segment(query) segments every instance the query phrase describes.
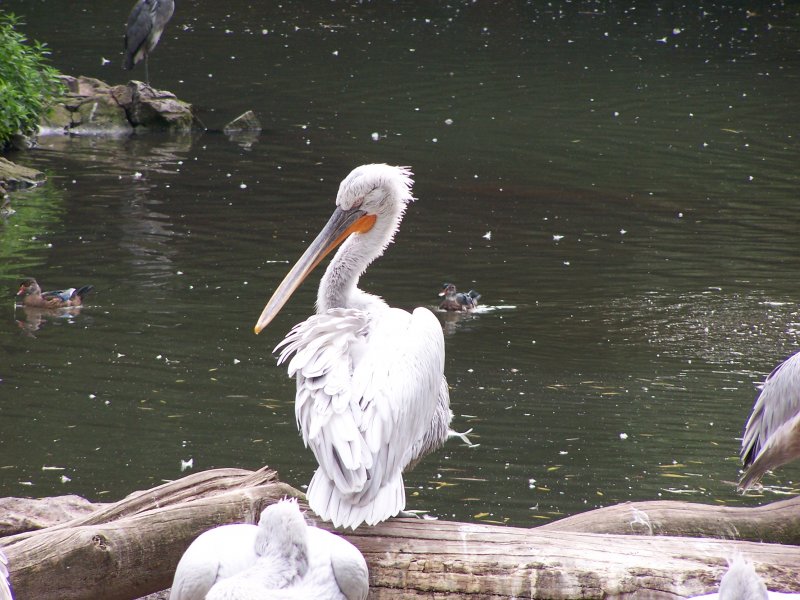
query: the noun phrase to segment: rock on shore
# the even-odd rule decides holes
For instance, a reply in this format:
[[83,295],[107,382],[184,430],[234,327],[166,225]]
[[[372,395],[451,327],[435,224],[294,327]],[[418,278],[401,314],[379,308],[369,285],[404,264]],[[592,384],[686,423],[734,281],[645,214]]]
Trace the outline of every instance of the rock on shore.
[[165,130],[182,132],[204,128],[194,113],[190,104],[180,100],[171,92],[155,89],[142,82],[133,80],[123,85],[110,86],[101,80],[83,76],[78,77],[62,76],[61,78],[68,90],[68,94],[58,100],[42,119],[40,125],[40,135],[59,133],[78,135],[125,135],[141,130]]

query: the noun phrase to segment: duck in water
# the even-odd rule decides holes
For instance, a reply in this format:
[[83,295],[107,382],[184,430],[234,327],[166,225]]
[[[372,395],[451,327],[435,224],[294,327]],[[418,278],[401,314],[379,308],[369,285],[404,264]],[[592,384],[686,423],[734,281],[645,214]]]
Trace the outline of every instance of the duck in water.
[[478,305],[478,299],[482,296],[473,289],[466,293],[458,292],[454,284],[450,283],[444,283],[442,289],[439,293],[439,296],[444,298],[439,306],[440,309],[450,311],[465,311],[474,310]]
[[21,304],[26,307],[48,309],[56,309],[79,306],[83,304],[83,298],[95,288],[91,285],[86,285],[79,288],[69,288],[67,289],[43,292],[36,280],[32,278],[28,278],[22,282],[16,296]]

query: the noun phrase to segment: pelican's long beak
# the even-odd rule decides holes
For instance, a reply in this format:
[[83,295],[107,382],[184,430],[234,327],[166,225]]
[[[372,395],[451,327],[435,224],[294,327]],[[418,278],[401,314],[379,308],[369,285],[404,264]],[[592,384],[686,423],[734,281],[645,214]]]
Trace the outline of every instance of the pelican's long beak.
[[347,211],[337,208],[322,230],[286,276],[273,294],[263,310],[254,328],[256,335],[268,325],[303,281],[327,255],[353,233],[362,233],[370,230],[376,221],[376,216],[357,209]]

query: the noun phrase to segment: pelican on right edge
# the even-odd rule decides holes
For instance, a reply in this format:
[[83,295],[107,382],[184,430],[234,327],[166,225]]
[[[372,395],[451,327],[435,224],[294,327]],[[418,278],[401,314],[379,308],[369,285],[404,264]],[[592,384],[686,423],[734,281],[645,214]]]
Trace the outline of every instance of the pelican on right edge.
[[766,472],[800,457],[800,351],[791,356],[775,368],[765,380],[746,425],[742,441],[741,456],[745,469],[738,486],[741,491],[745,491],[756,484]]
[[305,444],[312,449],[319,465],[307,489],[308,504],[317,515],[339,527],[355,528],[362,523],[372,525],[396,515],[405,508],[405,491],[402,473],[444,443],[452,433],[448,386],[444,374],[444,340],[441,325],[430,309],[417,308],[412,312],[390,307],[381,297],[364,292],[357,287],[361,275],[392,241],[411,199],[412,174],[408,168],[371,163],[355,168],[340,184],[333,215],[270,298],[255,327],[256,334],[268,325],[300,284],[329,252],[340,246],[323,275],[318,292],[316,314],[295,326],[281,343],[279,363],[289,360],[289,375],[297,378],[295,413]]

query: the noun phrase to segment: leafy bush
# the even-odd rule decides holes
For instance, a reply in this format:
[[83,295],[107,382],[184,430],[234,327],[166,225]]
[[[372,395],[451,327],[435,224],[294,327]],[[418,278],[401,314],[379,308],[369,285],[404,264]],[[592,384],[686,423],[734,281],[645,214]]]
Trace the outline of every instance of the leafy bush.
[[61,85],[58,79],[59,73],[46,63],[48,52],[45,45],[34,41],[30,44],[25,44],[28,40],[17,29],[21,23],[17,17],[9,13],[0,13],[0,149],[6,146],[11,137],[18,132],[29,134],[35,130],[41,116],[48,108],[54,95],[60,91]]

